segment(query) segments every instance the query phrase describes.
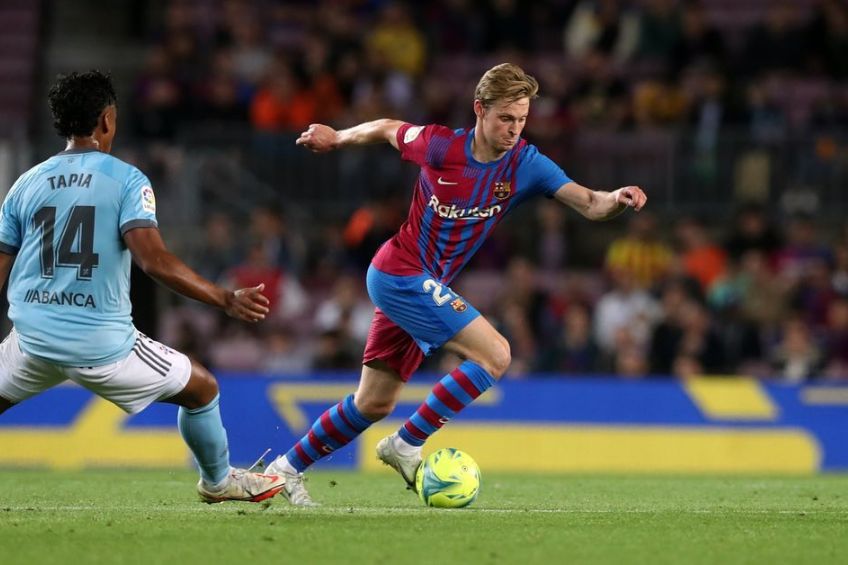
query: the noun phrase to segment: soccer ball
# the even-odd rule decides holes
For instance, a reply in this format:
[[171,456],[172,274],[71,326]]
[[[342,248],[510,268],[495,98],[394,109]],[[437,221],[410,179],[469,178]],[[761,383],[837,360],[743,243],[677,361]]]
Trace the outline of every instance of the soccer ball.
[[459,508],[467,506],[475,500],[479,492],[480,484],[480,471],[476,462],[467,454],[454,448],[445,448],[436,451],[428,456],[419,467],[416,476],[416,488],[421,499],[427,506],[443,508]]

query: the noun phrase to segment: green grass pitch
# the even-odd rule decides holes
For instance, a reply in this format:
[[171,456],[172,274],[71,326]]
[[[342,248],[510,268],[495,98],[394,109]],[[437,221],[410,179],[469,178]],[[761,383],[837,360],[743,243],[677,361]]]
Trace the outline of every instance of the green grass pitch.
[[67,472],[0,470],[0,564],[132,564],[363,563],[387,564],[516,563],[652,563],[719,564],[848,563],[848,476],[836,475],[804,478],[752,477],[571,476],[484,474],[481,496],[472,507],[460,510],[426,509],[393,475],[322,471],[309,474],[309,490],[323,506],[317,509],[292,509],[281,499],[259,504],[227,503],[209,506],[199,502],[194,492],[195,474],[181,471],[103,471]]

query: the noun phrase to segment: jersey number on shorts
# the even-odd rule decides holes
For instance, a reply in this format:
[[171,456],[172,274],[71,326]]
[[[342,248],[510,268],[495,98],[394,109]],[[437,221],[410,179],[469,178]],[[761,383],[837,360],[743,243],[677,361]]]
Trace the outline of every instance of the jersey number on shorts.
[[[41,259],[41,273],[43,278],[53,278],[56,266],[74,268],[78,269],[77,278],[81,280],[91,280],[93,269],[99,265],[99,255],[93,251],[94,240],[95,206],[77,206],[73,207],[59,239],[57,252],[54,248],[54,237],[56,217],[56,207],[46,206],[41,208],[34,214],[33,219],[34,228],[42,231],[40,255]],[[72,249],[78,235],[78,250]]]
[[446,289],[444,294],[442,294],[444,287],[432,279],[428,279],[423,282],[423,288],[425,292],[432,292],[432,297],[437,306],[442,306],[453,298],[453,295],[449,289]]

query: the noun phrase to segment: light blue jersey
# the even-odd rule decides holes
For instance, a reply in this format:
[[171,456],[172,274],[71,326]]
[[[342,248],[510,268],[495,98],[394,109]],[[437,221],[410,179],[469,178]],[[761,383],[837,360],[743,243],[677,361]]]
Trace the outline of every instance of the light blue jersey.
[[111,363],[128,355],[137,339],[131,316],[130,289],[131,256],[122,239],[124,232],[137,227],[156,227],[155,199],[150,180],[136,168],[110,155],[92,149],[64,151],[29,170],[17,180],[5,199],[0,216],[0,252],[17,255],[12,269],[8,287],[9,315],[19,335],[21,348],[27,353],[64,366],[96,366]]

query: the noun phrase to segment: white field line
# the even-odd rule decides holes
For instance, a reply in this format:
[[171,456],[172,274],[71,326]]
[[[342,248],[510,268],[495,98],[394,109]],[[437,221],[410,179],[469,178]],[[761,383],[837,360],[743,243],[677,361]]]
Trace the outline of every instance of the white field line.
[[271,515],[305,513],[316,514],[393,515],[422,515],[426,513],[445,512],[451,516],[483,514],[544,514],[605,515],[612,514],[655,515],[668,514],[718,515],[790,515],[794,514],[815,515],[844,515],[848,518],[848,510],[796,509],[668,509],[660,510],[638,509],[517,509],[474,508],[447,510],[420,508],[374,507],[328,507],[307,509],[293,508],[283,505],[273,506],[265,510],[242,505],[225,504],[220,506],[193,505],[155,506],[134,506],[108,507],[77,505],[44,506],[40,505],[14,506],[0,504],[0,521],[18,512],[78,512],[83,511],[106,512],[158,513],[223,512],[239,509],[247,510],[249,514],[266,514]]

